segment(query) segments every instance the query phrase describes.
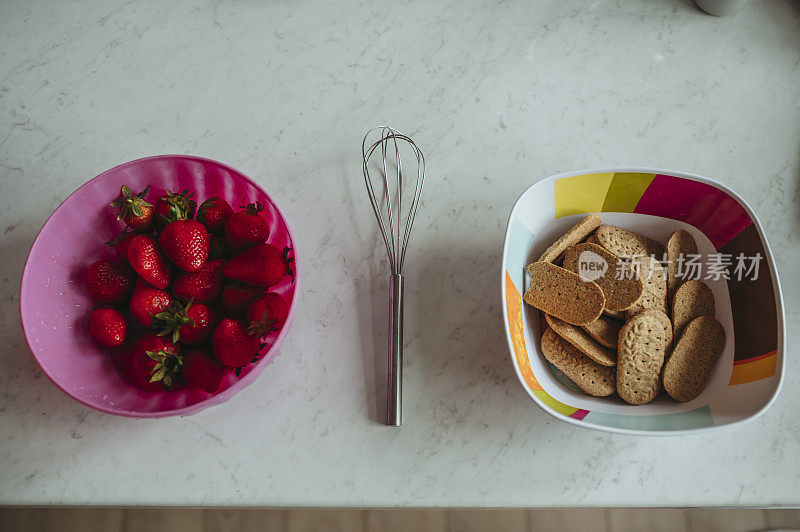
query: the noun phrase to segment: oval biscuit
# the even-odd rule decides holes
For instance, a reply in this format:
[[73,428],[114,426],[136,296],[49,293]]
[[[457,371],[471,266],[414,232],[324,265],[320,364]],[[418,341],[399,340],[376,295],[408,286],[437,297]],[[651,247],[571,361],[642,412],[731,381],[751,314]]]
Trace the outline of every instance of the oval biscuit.
[[621,398],[627,402],[636,405],[648,403],[658,395],[660,387],[660,373],[664,360],[667,343],[667,338],[662,321],[650,313],[642,313],[631,318],[621,329],[618,342],[617,385],[617,391]]
[[602,291],[595,282],[585,282],[576,274],[551,263],[537,261],[526,268],[531,277],[530,285],[523,298],[526,303],[544,312],[573,325],[583,325],[597,319],[603,311],[605,300]]
[[544,262],[553,262],[557,260],[567,248],[580,242],[595,230],[601,223],[601,219],[599,215],[595,214],[590,214],[580,220],[577,224],[572,227],[546,250],[538,260]]
[[548,329],[542,334],[541,345],[542,352],[546,359],[560,370],[578,386],[581,390],[590,395],[601,397],[611,395],[616,390],[614,368],[598,364],[584,355],[571,344],[559,336],[552,329]]
[[690,401],[700,395],[705,387],[714,365],[719,358],[725,346],[726,340],[725,331],[719,321],[709,316],[700,316],[691,321],[685,328],[664,367],[663,378],[664,388],[673,399],[682,402]]
[[638,276],[625,275],[627,268],[621,266],[621,262],[617,256],[598,245],[591,243],[580,243],[568,248],[564,256],[563,267],[568,270],[580,274],[580,262],[588,251],[590,261],[598,257],[605,262],[606,268],[599,278],[592,280],[600,286],[605,298],[605,308],[614,311],[620,311],[628,309],[636,303],[642,295],[644,284]]
[[704,282],[697,280],[692,280],[685,282],[678,287],[673,296],[672,309],[672,317],[675,331],[678,335],[687,323],[700,316],[715,316],[715,302],[713,294],[710,288]]
[[663,257],[664,251],[664,247],[661,243],[633,232],[618,227],[607,225],[601,225],[595,232],[596,237],[600,245],[616,255],[623,257],[631,257],[639,255],[649,256],[653,255],[659,259]]
[[663,268],[658,260],[648,256],[640,256],[635,258],[632,262],[638,277],[644,282],[643,294],[636,303],[626,310],[626,317],[630,318],[642,310],[652,308],[667,312],[666,302],[667,290],[666,279]]
[[679,260],[686,260],[689,255],[698,254],[697,246],[695,241],[691,234],[685,230],[679,229],[672,234],[667,241],[666,247],[667,259],[667,276],[668,296],[671,300],[677,288],[683,282],[682,278],[678,277]]
[[581,327],[593,338],[599,343],[609,348],[616,349],[618,342],[619,331],[622,325],[622,322],[602,314],[598,319]]
[[548,324],[556,333],[574,346],[585,355],[603,366],[615,366],[617,355],[616,351],[602,345],[597,342],[583,330],[579,327],[571,325],[550,315],[545,315]]

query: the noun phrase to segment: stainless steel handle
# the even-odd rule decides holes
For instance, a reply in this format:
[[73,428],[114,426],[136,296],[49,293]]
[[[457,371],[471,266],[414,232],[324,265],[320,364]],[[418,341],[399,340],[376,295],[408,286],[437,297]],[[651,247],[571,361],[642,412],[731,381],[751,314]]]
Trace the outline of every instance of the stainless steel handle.
[[402,372],[403,358],[402,354],[403,348],[403,276],[399,274],[392,274],[390,282],[390,331],[388,357],[387,413],[386,425],[402,427]]

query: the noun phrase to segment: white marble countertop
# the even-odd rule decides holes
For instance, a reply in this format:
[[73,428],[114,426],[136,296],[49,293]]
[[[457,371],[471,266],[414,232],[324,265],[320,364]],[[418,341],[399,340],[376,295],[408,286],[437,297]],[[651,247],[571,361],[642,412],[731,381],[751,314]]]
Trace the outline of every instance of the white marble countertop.
[[[800,329],[797,270],[800,266],[800,3],[794,0],[751,0],[736,17],[716,18],[702,14],[687,0],[548,0],[399,2],[363,0],[282,2],[11,0],[0,7],[0,504],[345,505],[349,506],[800,505],[800,368],[791,360]],[[500,316],[499,273],[503,232],[512,203],[531,182],[558,171],[623,165],[670,168],[715,177],[749,200],[765,226],[783,276],[789,348],[785,386],[775,405],[759,419],[742,427],[689,437],[643,438],[601,433],[560,423],[531,403],[513,373]],[[76,187],[107,168],[137,157],[162,153],[193,153],[230,163],[261,182],[284,209],[298,239],[305,276],[300,308],[282,354],[257,382],[225,404],[184,419],[132,420],[91,411],[61,393],[39,370],[22,339],[17,305],[20,274],[29,246],[49,213]],[[429,174],[407,264],[405,426],[397,431],[378,422],[385,369],[385,257],[361,181],[360,140],[367,128],[384,121],[411,134],[426,153]]]

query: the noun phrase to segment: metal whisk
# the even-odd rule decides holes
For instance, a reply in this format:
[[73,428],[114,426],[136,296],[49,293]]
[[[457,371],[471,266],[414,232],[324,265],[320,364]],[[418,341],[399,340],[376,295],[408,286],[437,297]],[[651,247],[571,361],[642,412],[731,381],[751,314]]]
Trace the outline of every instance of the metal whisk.
[[[391,271],[390,286],[390,331],[388,355],[387,425],[402,426],[402,418],[403,282],[403,266],[407,248],[423,185],[425,168],[424,156],[412,139],[388,126],[379,126],[368,131],[362,143],[363,173],[369,195],[386,247]],[[408,211],[403,213],[403,166],[401,160],[401,147],[406,144],[417,163],[416,180]],[[369,168],[370,159],[377,150],[381,158],[379,169],[383,186],[382,194],[377,194]],[[377,131],[381,137],[369,145],[368,138]]]

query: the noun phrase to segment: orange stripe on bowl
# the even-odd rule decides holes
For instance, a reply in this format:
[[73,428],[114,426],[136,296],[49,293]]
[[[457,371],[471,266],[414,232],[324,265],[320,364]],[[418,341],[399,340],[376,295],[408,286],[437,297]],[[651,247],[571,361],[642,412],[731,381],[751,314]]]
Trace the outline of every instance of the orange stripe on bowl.
[[752,382],[767,378],[772,376],[776,373],[777,363],[777,350],[749,359],[734,362],[730,381],[728,385],[735,385]]
[[534,375],[528,359],[524,336],[522,321],[522,297],[516,288],[508,272],[506,272],[506,300],[508,316],[507,317],[517,363],[524,380],[532,391],[543,390]]

